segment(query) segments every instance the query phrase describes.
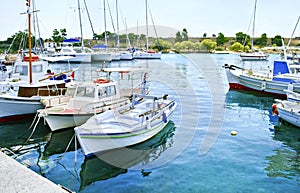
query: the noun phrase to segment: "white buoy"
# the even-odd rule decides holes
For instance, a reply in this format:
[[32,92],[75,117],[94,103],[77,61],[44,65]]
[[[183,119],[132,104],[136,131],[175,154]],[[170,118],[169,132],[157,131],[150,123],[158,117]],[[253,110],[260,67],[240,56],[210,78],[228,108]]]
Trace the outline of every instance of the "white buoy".
[[237,131],[233,131],[235,130],[231,131],[231,135],[235,136],[236,134],[237,136]]

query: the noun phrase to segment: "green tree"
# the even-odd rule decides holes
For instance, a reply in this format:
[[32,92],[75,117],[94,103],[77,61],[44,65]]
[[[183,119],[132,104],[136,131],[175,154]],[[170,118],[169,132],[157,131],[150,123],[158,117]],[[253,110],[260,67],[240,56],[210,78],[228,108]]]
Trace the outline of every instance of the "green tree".
[[217,45],[217,46],[221,46],[225,44],[225,43],[229,41],[229,38],[227,38],[223,35],[225,34],[219,33],[216,39]]
[[182,37],[180,32],[178,31],[176,34],[175,42],[182,42]]
[[201,42],[201,47],[204,47],[206,50],[211,51],[215,49],[217,45],[218,44],[210,39],[206,39]]
[[189,51],[192,49],[193,49],[193,42],[189,41],[184,41],[182,42],[181,42],[184,48],[185,49]]
[[246,34],[242,33],[244,32],[239,32],[237,33],[236,34],[236,41],[242,44],[242,45],[246,45],[250,43],[250,36]]
[[187,41],[188,39],[188,33],[186,28],[184,28],[182,32],[182,39],[183,41]]
[[185,49],[185,47],[182,42],[177,42],[174,44],[174,48],[177,52],[181,52],[180,51]]
[[159,39],[158,39],[156,40],[155,40],[152,46],[153,49],[156,49],[160,51],[170,49],[172,45],[171,44],[170,42]]
[[243,46],[240,42],[236,42],[228,48],[230,49],[228,50],[237,51],[242,51],[243,50]]
[[273,39],[272,37],[271,40],[272,44],[276,44],[276,46],[282,46],[282,37],[280,35],[276,35]]
[[61,30],[54,29],[53,32],[52,38],[54,42],[59,43],[59,42],[63,42],[64,39],[65,41],[67,34],[65,27],[64,29],[59,29]]
[[263,47],[267,45],[267,44],[268,39],[266,33],[263,33],[260,38],[255,39],[254,44],[256,45],[260,45],[258,46]]
[[207,33],[204,33],[203,36],[203,38],[206,38],[207,37]]

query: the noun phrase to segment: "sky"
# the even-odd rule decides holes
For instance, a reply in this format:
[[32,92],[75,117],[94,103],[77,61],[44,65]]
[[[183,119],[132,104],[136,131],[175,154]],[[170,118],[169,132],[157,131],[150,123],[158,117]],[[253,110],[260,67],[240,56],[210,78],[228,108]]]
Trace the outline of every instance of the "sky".
[[[149,25],[154,24],[159,37],[164,37],[175,36],[176,31],[181,31],[186,28],[190,37],[202,37],[205,32],[209,37],[213,34],[223,33],[226,37],[235,37],[236,32],[243,32],[252,35],[252,28],[251,19],[253,15],[255,0],[148,0],[149,7],[148,16],[148,21]],[[300,0],[257,0],[255,27],[254,36],[259,37],[265,32],[269,38],[279,35],[290,38],[296,25],[297,20],[300,15]],[[76,37],[80,37],[80,29],[78,9],[78,0],[35,0],[35,4],[38,11],[38,21],[41,37],[44,39],[51,37],[54,29],[62,29],[66,27],[68,38]],[[0,23],[1,29],[0,36],[0,40],[5,40],[12,35],[18,32],[27,29],[27,16],[19,13],[26,12],[26,0],[7,0],[1,2]],[[146,23],[145,0],[118,0],[119,10],[119,26],[120,32],[124,32],[142,33]],[[87,14],[89,12],[92,25],[95,33],[101,34],[104,30],[104,11],[103,0],[85,0],[88,9],[85,9],[84,0],[80,0],[83,35],[84,39],[92,38],[92,32],[90,23]],[[114,21],[112,23],[108,5],[106,5],[106,30],[113,32],[113,23],[117,31],[116,13],[115,8],[116,0],[108,0],[112,16]],[[300,26],[298,26],[295,32],[294,37],[300,36]],[[148,30],[154,32],[154,28],[150,26]]]

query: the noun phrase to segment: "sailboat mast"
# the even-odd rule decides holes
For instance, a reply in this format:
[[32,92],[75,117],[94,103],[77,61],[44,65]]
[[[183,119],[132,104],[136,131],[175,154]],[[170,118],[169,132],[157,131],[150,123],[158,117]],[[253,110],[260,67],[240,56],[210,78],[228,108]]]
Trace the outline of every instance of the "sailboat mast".
[[104,8],[104,30],[105,28],[104,34],[105,40],[105,44],[107,47],[107,41],[106,26],[106,0],[103,0],[104,6],[103,4]]
[[81,43],[82,51],[84,49],[83,34],[82,27],[81,14],[80,1],[78,0],[78,5],[79,19],[80,25],[81,39]]
[[146,51],[148,51],[148,5],[147,0],[145,0],[146,7],[145,5],[146,9]]
[[118,0],[116,0],[116,14],[117,28],[117,46],[118,50],[120,47],[119,32],[119,28],[118,13]]
[[254,49],[254,38],[255,26],[256,8],[257,0],[255,0],[254,10],[253,21],[252,35],[251,48],[253,51]]
[[31,37],[31,11],[30,7],[31,5],[30,0],[27,0],[26,6],[27,5],[28,22],[28,40],[29,56],[29,82],[31,85],[33,81],[32,72],[32,54]]

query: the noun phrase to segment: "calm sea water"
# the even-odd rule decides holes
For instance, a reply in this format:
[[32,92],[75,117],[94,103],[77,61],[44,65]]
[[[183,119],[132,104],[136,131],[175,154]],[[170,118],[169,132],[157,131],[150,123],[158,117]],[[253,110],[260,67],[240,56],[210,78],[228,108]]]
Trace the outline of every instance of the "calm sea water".
[[[54,182],[77,192],[227,192],[299,192],[300,186],[300,163],[299,159],[300,143],[300,129],[280,121],[270,115],[270,108],[275,99],[268,96],[259,96],[248,92],[228,91],[226,75],[222,66],[226,63],[235,63],[241,66],[268,70],[268,64],[280,56],[270,55],[270,62],[240,62],[238,55],[229,55],[189,54],[185,55],[165,54],[161,60],[138,60],[126,62],[113,62],[105,65],[111,67],[149,67],[149,86],[151,94],[158,95],[169,94],[169,98],[177,101],[179,105],[168,126],[160,133],[151,140],[128,149],[115,150],[96,156],[85,158],[79,144],[75,142],[73,128],[62,132],[51,133],[48,128],[40,122],[33,133],[29,126],[33,120],[24,120],[8,124],[0,125],[0,147],[5,147],[11,151],[7,153],[34,171]],[[59,70],[83,66],[62,64],[52,64],[52,68]],[[92,69],[100,68],[101,64],[92,64]],[[229,134],[234,130],[238,132],[236,136]]]

